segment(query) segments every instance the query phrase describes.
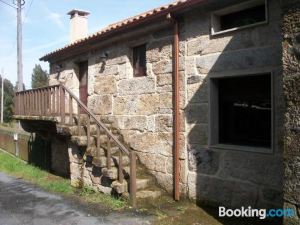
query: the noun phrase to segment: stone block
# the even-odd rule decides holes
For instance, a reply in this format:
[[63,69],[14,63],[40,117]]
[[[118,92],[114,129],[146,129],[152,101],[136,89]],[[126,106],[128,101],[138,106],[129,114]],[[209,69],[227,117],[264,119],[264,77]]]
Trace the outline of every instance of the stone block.
[[121,95],[129,95],[140,94],[153,93],[155,90],[155,80],[147,76],[145,77],[137,77],[130,79],[123,80],[119,81],[118,85],[118,93]]
[[211,205],[218,206],[222,205],[224,206],[231,207],[252,206],[253,208],[257,206],[256,201],[258,193],[257,187],[248,183],[221,179],[214,177],[204,175],[200,175],[193,172],[188,174],[188,193],[189,197],[203,203],[207,203]]
[[188,77],[187,80],[187,84],[202,83],[205,78],[205,76],[201,75],[192,75]]
[[166,93],[161,93],[159,96],[159,113],[165,114],[166,113],[172,113],[173,103],[173,98],[172,93],[168,93],[170,92]]
[[171,115],[159,115],[155,117],[155,128],[156,132],[171,132],[173,128],[173,116]]
[[116,92],[117,91],[116,84],[115,76],[98,76],[95,82],[94,88],[94,92],[97,94],[107,95],[108,94],[112,94]]
[[118,69],[118,65],[110,65],[107,63],[108,64],[104,64],[100,69],[99,74],[102,75],[107,76],[114,75],[118,75],[119,71]]
[[200,146],[197,146],[193,145],[189,147],[188,158],[188,167],[190,171],[196,172],[199,174],[215,174],[217,173],[219,169],[220,159],[220,153],[207,149],[205,149]]
[[151,48],[153,49],[148,49],[146,52],[146,61],[150,63],[157,62],[160,60],[160,56],[159,49],[157,48]]
[[203,82],[187,85],[187,99],[188,103],[208,103],[208,83],[206,79]]
[[131,147],[136,150],[139,151],[146,153],[159,154],[166,156],[172,156],[172,133],[142,133],[140,134],[136,134],[135,138],[133,139],[131,143]]
[[71,163],[75,163],[79,164],[83,162],[82,152],[78,147],[78,146],[72,143],[68,143],[68,151],[69,159]]
[[197,104],[191,103],[190,105],[189,103],[185,110],[185,115],[187,123],[197,123],[195,124],[204,123],[208,123],[208,118],[209,112],[208,105],[207,103],[203,103]]
[[208,143],[208,125],[206,124],[197,124],[189,128],[188,137],[188,143],[190,144],[207,145]]
[[231,178],[238,179],[246,181],[260,185],[264,185],[270,188],[279,189],[283,184],[283,165],[282,158],[271,155],[254,154],[250,152],[243,152],[229,151],[225,153],[222,159],[222,166],[220,169],[220,175],[225,179]]
[[271,66],[276,66],[280,65],[281,61],[281,51],[280,46],[276,47],[271,46],[273,47],[269,47],[245,49],[232,52],[225,52],[218,54],[212,54],[198,57],[196,61],[197,69],[198,69],[198,73],[202,74],[206,74],[212,72],[222,72],[226,71],[235,70],[252,69],[253,67],[258,68],[266,67]]
[[143,131],[147,129],[147,117],[145,116],[121,116],[119,117],[118,118],[118,128],[121,129],[136,130]]
[[97,96],[99,95],[94,95],[89,98],[88,104],[88,108],[91,109],[94,114],[98,114],[103,115],[111,114],[112,112],[112,96],[110,95],[105,95]]
[[82,164],[72,163],[70,163],[70,172],[73,178],[76,178],[81,179],[82,175]]
[[199,73],[197,71],[196,65],[196,61],[195,57],[191,56],[187,57],[185,59],[185,70],[187,75],[195,74]]
[[168,74],[161,74],[157,75],[157,85],[160,86],[168,85],[172,85],[172,74],[170,73],[166,73]]
[[114,102],[114,115],[150,115],[154,114],[158,111],[159,99],[159,95],[155,94],[143,94],[145,95],[141,95],[133,96],[135,95],[115,97]]
[[155,168],[154,170],[158,172],[161,172],[166,173],[166,163],[167,159],[169,159],[168,157],[161,155],[157,154],[155,158]]
[[172,60],[161,60],[161,61],[153,63],[153,71],[155,75],[161,74],[172,73]]
[[148,116],[147,119],[147,127],[148,131],[153,132],[155,132],[155,115],[151,115],[153,116]]
[[113,188],[100,185],[97,185],[97,187],[98,191],[105,194],[109,194],[109,196],[112,192],[112,189]]
[[173,176],[170,174],[163,173],[159,172],[153,172],[153,174],[156,178],[158,184],[165,190],[170,193],[171,192],[173,191]]
[[130,63],[125,63],[118,65],[119,74],[119,78],[120,80],[130,78],[128,77],[132,77],[132,75],[133,71],[131,66]]
[[172,37],[173,33],[173,30],[172,29],[164,28],[162,29],[161,29],[157,31],[153,32],[153,34],[152,34],[154,39],[166,38],[167,37]]
[[154,171],[155,169],[156,164],[155,157],[156,159],[156,154],[140,152],[137,152],[138,158],[139,158],[141,163],[145,166],[146,166],[148,170],[150,170]]

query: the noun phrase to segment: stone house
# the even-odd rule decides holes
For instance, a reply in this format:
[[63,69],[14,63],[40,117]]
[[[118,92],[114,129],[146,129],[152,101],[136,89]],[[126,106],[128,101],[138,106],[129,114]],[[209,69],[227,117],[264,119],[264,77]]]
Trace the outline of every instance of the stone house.
[[[224,205],[233,207],[250,206],[260,208],[283,207],[284,181],[284,119],[285,105],[283,87],[283,61],[282,4],[276,0],[181,0],[111,25],[94,34],[86,36],[88,12],[77,10],[71,10],[71,43],[40,58],[50,63],[50,85],[55,85],[61,82],[73,92],[99,119],[117,129],[124,143],[137,153],[140,162],[150,174],[154,176],[158,186],[169,193],[173,193],[177,200],[180,196],[215,205]],[[73,156],[79,152],[74,143],[52,137],[52,160],[58,163],[62,150],[69,148],[69,155],[71,179],[75,180],[78,167]],[[84,176],[84,183],[95,185],[95,176]],[[84,160],[80,168],[85,170]],[[60,144],[55,142],[65,143],[63,149]],[[299,194],[299,186],[294,191]],[[294,205],[299,207],[299,199]]]

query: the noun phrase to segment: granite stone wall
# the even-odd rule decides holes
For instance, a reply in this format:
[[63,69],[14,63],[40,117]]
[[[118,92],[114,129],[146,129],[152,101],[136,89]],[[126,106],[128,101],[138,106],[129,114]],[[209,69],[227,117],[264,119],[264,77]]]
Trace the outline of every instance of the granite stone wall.
[[294,218],[285,218],[285,224],[300,224],[300,140],[300,63],[300,5],[299,1],[286,0],[288,1],[282,1],[283,13],[282,21],[284,38],[282,46],[283,50],[283,74],[284,92],[286,103],[285,120],[284,129],[285,127],[284,140],[284,203],[286,208],[293,208],[298,215]]
[[[126,143],[129,143],[130,147],[136,151],[140,160],[157,179],[157,182],[167,191],[172,192],[173,186],[172,131],[173,112],[172,93],[172,27],[168,26],[145,36],[136,37],[132,40],[119,42],[96,51],[61,62],[63,69],[58,78],[74,91],[78,96],[78,67],[76,62],[86,60],[88,60],[89,65],[88,74],[88,107],[103,121],[108,121],[112,122],[114,127],[118,128],[123,136]],[[146,55],[147,65],[147,76],[143,77],[133,77],[132,56],[132,47],[140,43],[147,43],[147,51]],[[185,151],[184,126],[182,126],[181,147],[182,147],[181,166],[183,175],[185,166]],[[182,98],[181,107],[184,108],[185,101],[184,68],[182,63],[180,68],[182,80],[181,85],[181,92]],[[50,84],[57,84],[56,73],[50,76]],[[182,174],[181,184],[183,192],[185,194],[185,178]],[[108,57],[105,61],[99,56],[104,52],[108,52]],[[184,46],[185,45],[181,44],[181,60],[183,63]],[[184,117],[182,116],[183,123],[184,125]]]
[[[269,0],[269,20],[267,24],[217,35],[210,35],[210,29],[211,11],[226,7],[225,1],[217,5],[210,5],[185,13],[185,33],[186,55],[185,59],[186,93],[187,98],[185,107],[187,147],[188,160],[187,177],[188,196],[199,201],[216,205],[227,205],[233,207],[245,206],[260,207],[282,207],[282,179],[283,175],[282,156],[282,145],[283,107],[281,53],[281,34],[280,17],[281,13],[279,1]],[[273,85],[273,145],[271,149],[259,152],[255,147],[244,148],[240,146],[223,146],[213,143],[213,137],[217,131],[211,124],[217,119],[217,113],[212,109],[212,105],[216,103],[212,94],[212,79],[229,76],[246,76],[265,72],[272,73]]]

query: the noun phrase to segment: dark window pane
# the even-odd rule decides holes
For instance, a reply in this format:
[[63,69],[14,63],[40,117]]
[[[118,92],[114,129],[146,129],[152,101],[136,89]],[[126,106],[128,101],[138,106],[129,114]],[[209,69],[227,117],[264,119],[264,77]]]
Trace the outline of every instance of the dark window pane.
[[219,143],[252,146],[271,147],[271,79],[269,74],[265,75],[243,77],[218,79],[219,95]]
[[146,76],[146,46],[145,44],[133,48],[133,62],[134,76]]
[[265,8],[265,4],[258,6],[240,11],[221,16],[220,15],[220,20],[221,30],[225,30],[233,28],[238,27],[249,25],[256,23],[265,21],[266,19]]

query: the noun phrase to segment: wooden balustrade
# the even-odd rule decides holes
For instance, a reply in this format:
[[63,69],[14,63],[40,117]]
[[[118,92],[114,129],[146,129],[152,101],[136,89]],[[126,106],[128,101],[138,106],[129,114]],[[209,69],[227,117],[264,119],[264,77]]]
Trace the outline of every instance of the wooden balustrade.
[[[87,129],[87,147],[89,147],[93,144],[91,141],[92,137],[91,132],[91,120],[97,125],[95,146],[98,152],[100,152],[101,145],[100,140],[101,131],[103,131],[107,138],[106,154],[107,160],[107,169],[111,169],[111,163],[112,159],[111,152],[111,144],[113,141],[119,150],[118,161],[118,180],[120,183],[124,183],[123,167],[123,154],[129,156],[130,160],[130,176],[129,187],[131,204],[136,208],[136,153],[127,149],[112,133],[102,122],[98,120],[94,114],[66,87],[63,84],[51,86],[18,92],[15,95],[15,104],[14,113],[16,117],[20,116],[24,117],[41,117],[45,116],[49,117],[58,118],[61,124],[73,125],[77,121],[78,132],[78,136],[81,136],[81,126],[85,124]],[[84,113],[87,118],[86,124],[81,122],[83,115]],[[77,107],[77,112],[74,112],[73,107],[74,102]],[[70,117],[66,121],[66,116]]]

